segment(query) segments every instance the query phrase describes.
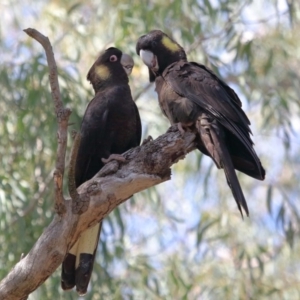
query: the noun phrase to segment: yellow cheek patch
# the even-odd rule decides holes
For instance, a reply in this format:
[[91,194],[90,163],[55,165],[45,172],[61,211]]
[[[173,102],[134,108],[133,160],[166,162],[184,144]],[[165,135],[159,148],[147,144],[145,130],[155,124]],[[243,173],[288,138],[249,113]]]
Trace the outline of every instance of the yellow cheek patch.
[[162,44],[168,49],[172,52],[175,52],[180,50],[180,47],[169,38],[166,36],[164,36],[162,40]]
[[96,67],[95,72],[97,75],[101,80],[105,80],[109,78],[110,76],[111,75],[109,70],[108,67],[104,66],[105,65],[101,65]]

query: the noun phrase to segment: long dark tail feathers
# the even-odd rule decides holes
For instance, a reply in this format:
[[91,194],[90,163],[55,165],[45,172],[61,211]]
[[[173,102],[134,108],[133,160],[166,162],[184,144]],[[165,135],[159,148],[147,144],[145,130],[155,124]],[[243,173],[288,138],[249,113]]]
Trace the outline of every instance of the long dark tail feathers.
[[218,168],[223,168],[226,176],[227,182],[231,190],[237,204],[239,210],[243,218],[242,207],[248,217],[249,216],[249,212],[247,204],[243,193],[236,174],[232,160],[224,139],[224,133],[221,126],[220,127],[216,120],[212,120],[210,117],[203,113],[197,121],[196,126],[200,135],[201,140],[205,148],[216,164]]
[[76,283],[75,281],[76,286],[76,290],[80,296],[82,296],[86,294],[89,282],[92,274],[94,261],[96,253],[96,248],[94,254],[82,253],[80,255],[80,261],[78,266],[76,270]]
[[75,268],[76,256],[72,254],[68,253],[62,265],[61,282],[61,286],[63,290],[68,290],[72,289],[75,285]]
[[78,247],[77,253],[76,270],[76,274],[75,279],[76,289],[80,296],[86,294],[88,286],[91,276],[93,270],[93,266],[97,249],[98,243],[102,222],[92,227],[87,229],[82,235],[80,239],[80,243]]
[[228,184],[231,189],[233,195],[237,204],[237,205],[243,219],[243,215],[242,208],[243,208],[247,216],[249,216],[249,212],[246,200],[245,199],[243,192],[240,185],[232,163],[229,155],[230,162],[229,160],[225,161],[224,160],[223,166],[227,181]]
[[66,256],[62,264],[61,281],[61,286],[63,290],[68,290],[72,289],[75,285],[75,274],[76,258],[79,241],[80,240],[78,240],[69,251],[69,252]]
[[64,260],[62,265],[61,282],[61,287],[65,290],[69,290],[76,286],[76,289],[79,295],[83,295],[86,294],[90,279],[92,274],[94,261],[95,259],[98,243],[102,222],[84,231],[74,246],[70,250],[66,256]]
[[230,187],[242,217],[243,219],[243,215],[242,208],[243,208],[247,216],[249,216],[249,212],[247,204],[242,190],[238,179],[228,150],[224,142],[222,135],[217,135],[217,132],[215,130],[211,130],[211,133],[213,141],[216,146],[216,149],[219,155],[221,165],[224,169],[228,185]]

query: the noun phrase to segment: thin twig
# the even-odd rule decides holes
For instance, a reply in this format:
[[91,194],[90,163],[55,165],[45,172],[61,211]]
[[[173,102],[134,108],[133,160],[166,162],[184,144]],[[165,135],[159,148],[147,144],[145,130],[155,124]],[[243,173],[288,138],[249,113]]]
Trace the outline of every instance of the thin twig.
[[46,55],[49,68],[49,78],[51,90],[52,97],[58,122],[58,128],[57,135],[58,143],[56,161],[56,165],[54,173],[55,193],[55,210],[59,215],[63,215],[66,211],[63,194],[63,179],[65,167],[65,161],[67,142],[67,136],[68,120],[71,113],[71,110],[67,108],[64,108],[60,92],[57,72],[57,68],[52,47],[48,38],[36,30],[31,28],[29,28],[24,30],[28,35],[37,41],[42,45],[45,50]]
[[72,134],[75,134],[73,146],[71,153],[69,166],[68,185],[69,194],[72,200],[72,207],[73,213],[79,214],[84,212],[87,208],[88,204],[88,202],[81,198],[76,188],[75,173],[75,168],[78,151],[80,144],[81,138],[81,134],[80,132],[76,132]]

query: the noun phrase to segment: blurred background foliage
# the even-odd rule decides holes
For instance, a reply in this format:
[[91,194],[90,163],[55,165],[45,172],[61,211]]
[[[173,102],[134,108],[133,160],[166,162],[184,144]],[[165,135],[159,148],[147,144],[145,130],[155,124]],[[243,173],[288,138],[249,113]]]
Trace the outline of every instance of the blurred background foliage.
[[[138,37],[156,27],[170,34],[187,50],[189,58],[208,65],[236,90],[251,121],[257,151],[267,171],[266,181],[260,182],[239,173],[239,177],[250,209],[250,218],[242,220],[222,172],[217,170],[210,159],[195,151],[174,166],[172,180],[138,194],[114,211],[105,221],[89,291],[83,299],[300,299],[300,243],[299,239],[300,219],[299,203],[300,159],[300,121],[299,117],[300,73],[300,5],[295,0],[225,0],[105,1],[27,1],[3,0],[0,4],[1,17],[0,28],[0,137],[0,154],[2,163],[0,173],[0,278],[4,277],[23,253],[27,253],[53,217],[53,187],[52,178],[56,149],[56,124],[49,86],[47,65],[42,47],[21,30],[32,26],[49,37],[52,43],[59,71],[59,77],[64,103],[72,109],[70,129],[78,129],[88,101],[92,99],[92,89],[85,79],[91,65],[101,50],[114,45],[134,56],[136,66],[130,79],[131,88],[143,121],[143,137],[151,135],[155,138],[168,130],[168,121],[161,115],[153,85],[148,84],[147,70],[135,53],[135,44]],[[60,285],[60,268],[28,299],[82,299],[74,292],[62,292]]]

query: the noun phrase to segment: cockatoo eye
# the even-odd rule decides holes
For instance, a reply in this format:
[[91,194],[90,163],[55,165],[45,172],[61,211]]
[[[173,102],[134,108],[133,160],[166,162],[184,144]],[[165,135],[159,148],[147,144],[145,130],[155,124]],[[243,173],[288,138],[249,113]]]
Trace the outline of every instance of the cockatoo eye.
[[115,55],[111,55],[109,60],[111,61],[109,62],[116,62],[117,60],[117,56]]

